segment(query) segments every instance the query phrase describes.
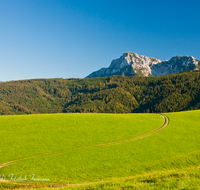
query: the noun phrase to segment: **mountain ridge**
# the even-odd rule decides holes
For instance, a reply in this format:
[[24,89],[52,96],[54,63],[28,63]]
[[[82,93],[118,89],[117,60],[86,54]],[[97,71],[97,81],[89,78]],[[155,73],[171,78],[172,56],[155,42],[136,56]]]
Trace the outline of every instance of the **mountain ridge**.
[[135,76],[146,76],[144,77],[153,76],[159,76],[171,74],[191,70],[199,70],[200,68],[200,61],[195,58],[192,56],[175,56],[173,57],[169,60],[163,61],[159,59],[153,57],[149,57],[144,55],[138,55],[137,53],[131,52],[125,52],[120,58],[112,60],[111,65],[107,68],[102,68],[89,74],[86,78],[101,77],[105,77],[114,75]]
[[200,71],[187,71],[185,72],[156,77],[137,77],[133,76],[129,77],[123,76],[115,76],[80,79],[35,79],[16,81],[12,81],[0,83],[0,115],[25,114],[58,113],[75,113],[73,112],[88,113],[161,113],[191,110],[200,109]]

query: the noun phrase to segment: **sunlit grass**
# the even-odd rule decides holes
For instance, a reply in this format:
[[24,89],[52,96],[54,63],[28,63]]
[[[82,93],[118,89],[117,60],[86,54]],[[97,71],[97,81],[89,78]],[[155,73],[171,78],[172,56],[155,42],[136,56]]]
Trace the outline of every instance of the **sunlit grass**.
[[[163,118],[155,114],[66,114],[41,115],[19,116],[10,116],[11,120],[6,117],[2,117],[1,127],[8,121],[10,128],[16,131],[10,133],[6,130],[1,131],[8,134],[3,136],[7,141],[2,142],[3,158],[1,156],[1,163],[11,160],[44,153],[48,153],[57,150],[55,154],[32,158],[20,161],[12,165],[0,169],[0,172],[5,174],[26,175],[35,174],[35,178],[49,179],[49,183],[75,184],[78,183],[94,183],[95,187],[88,184],[89,189],[104,189],[135,188],[148,189],[182,188],[194,184],[190,187],[196,188],[199,181],[198,169],[194,169],[188,179],[186,174],[181,177],[181,172],[186,168],[192,167],[197,168],[200,164],[200,141],[199,137],[200,131],[200,110],[166,114],[170,120],[169,125],[161,131],[151,136],[135,141],[128,142],[110,146],[96,146],[88,148],[78,149],[84,147],[126,139],[141,135],[158,128],[163,122]],[[151,172],[150,181],[146,180],[148,177],[141,181],[133,176],[143,176],[147,175]],[[158,174],[155,179],[155,183],[151,182],[155,172],[160,172],[167,177],[161,178]],[[11,143],[18,142],[14,147],[22,147],[20,151],[8,145],[9,139],[12,139]],[[171,177],[165,175],[172,170],[179,173]],[[130,177],[131,180],[125,182],[124,179]],[[104,187],[100,182],[104,181]],[[18,137],[18,141],[13,140]],[[37,139],[35,144],[34,138]],[[79,188],[87,188],[82,186]]]

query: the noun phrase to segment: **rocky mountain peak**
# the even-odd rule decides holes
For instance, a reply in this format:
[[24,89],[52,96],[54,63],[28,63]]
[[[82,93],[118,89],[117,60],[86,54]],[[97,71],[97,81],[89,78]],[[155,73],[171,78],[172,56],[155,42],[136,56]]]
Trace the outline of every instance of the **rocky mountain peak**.
[[159,59],[142,55],[139,55],[133,52],[125,52],[120,58],[116,59],[113,60],[108,68],[103,68],[95,72],[94,72],[87,76],[87,78],[97,77],[101,77],[115,75],[136,76],[158,76],[175,73],[188,70],[196,70],[200,69],[200,61],[191,56],[175,56],[171,58],[172,59],[166,61],[162,61]]

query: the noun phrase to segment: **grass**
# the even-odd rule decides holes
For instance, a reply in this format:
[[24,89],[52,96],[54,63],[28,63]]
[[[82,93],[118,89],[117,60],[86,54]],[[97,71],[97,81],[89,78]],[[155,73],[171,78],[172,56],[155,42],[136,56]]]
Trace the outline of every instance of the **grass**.
[[[102,180],[97,182],[91,183],[74,184],[74,185],[67,184],[66,186],[54,184],[46,184],[46,187],[40,187],[43,185],[38,185],[38,190],[45,190],[49,189],[60,190],[70,190],[103,189],[112,190],[127,189],[131,189],[142,190],[140,189],[149,190],[158,190],[175,189],[173,190],[180,189],[200,189],[200,173],[199,171],[200,167],[191,167],[187,168],[181,169],[176,169],[164,171],[160,171],[148,172],[142,175],[138,175],[122,178],[115,178],[106,180]],[[11,188],[16,189],[24,188],[25,186],[17,184],[4,183],[0,185],[1,189]],[[32,188],[27,186],[27,190],[35,190],[32,183]]]
[[[2,116],[0,124],[0,134],[1,138],[0,145],[1,149],[0,154],[0,163],[4,163],[10,161],[37,155],[43,155],[54,152],[58,152],[57,153],[47,157],[38,157],[20,161],[13,165],[0,169],[1,174],[9,175],[14,173],[16,176],[36,174],[37,177],[42,178],[53,178],[56,182],[58,178],[69,176],[68,180],[74,176],[71,166],[74,166],[75,168],[79,167],[78,163],[83,165],[79,169],[84,170],[89,160],[87,157],[95,154],[94,160],[100,153],[100,158],[104,154],[97,151],[104,150],[100,147],[97,147],[85,150],[71,151],[73,149],[117,141],[127,139],[147,133],[157,128],[163,123],[163,119],[160,115],[152,114],[142,115],[144,114],[49,114],[43,115],[8,116]],[[83,177],[77,176],[75,181],[78,181]]]
[[[37,157],[19,161],[12,165],[0,169],[0,174],[20,176],[35,174],[35,178],[46,179],[50,179],[49,184],[54,183],[70,184],[77,183],[89,183],[98,181],[98,183],[88,184],[87,187],[79,187],[87,189],[123,189],[129,188],[154,189],[160,189],[168,187],[171,189],[175,188],[182,189],[193,185],[193,190],[200,182],[199,178],[200,152],[200,141],[199,137],[200,131],[200,110],[194,111],[171,113],[166,114],[170,120],[168,127],[161,131],[149,137],[135,141],[128,142],[111,146],[103,146],[80,149],[76,148],[83,147],[127,139],[144,134],[157,128],[163,123],[163,118],[155,114],[63,114],[41,115],[17,116],[2,116],[0,119],[0,134],[3,138],[0,143],[1,150],[0,164],[11,160],[57,151],[57,153],[45,156]],[[103,179],[103,187],[101,183]]]

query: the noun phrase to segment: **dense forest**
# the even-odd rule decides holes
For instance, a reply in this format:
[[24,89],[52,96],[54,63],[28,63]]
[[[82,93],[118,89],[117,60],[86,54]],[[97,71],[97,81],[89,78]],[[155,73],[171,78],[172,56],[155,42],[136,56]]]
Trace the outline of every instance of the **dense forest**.
[[99,78],[95,78],[77,79],[73,78],[69,79],[38,79],[4,82],[0,83],[0,115],[21,114],[56,113],[83,112],[110,113],[151,113],[170,112],[187,110],[200,109],[200,82],[199,71],[190,71],[181,73],[168,75],[159,77],[135,77],[115,76]]

